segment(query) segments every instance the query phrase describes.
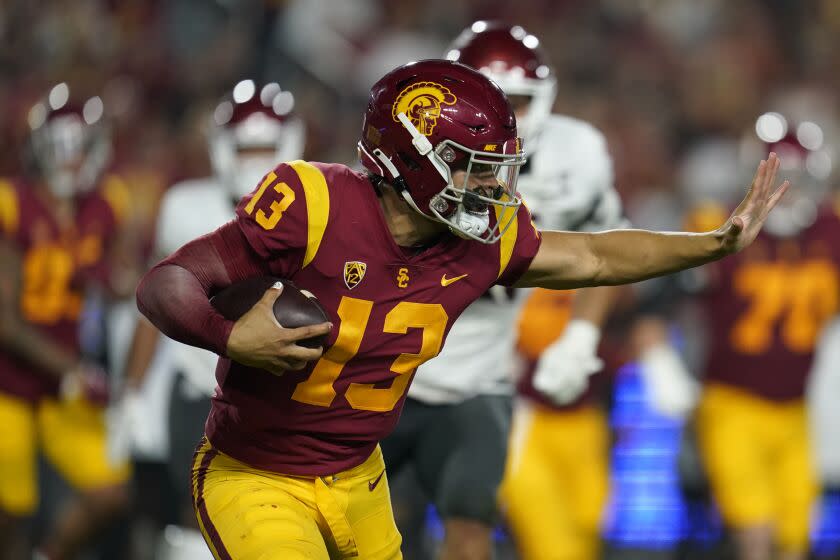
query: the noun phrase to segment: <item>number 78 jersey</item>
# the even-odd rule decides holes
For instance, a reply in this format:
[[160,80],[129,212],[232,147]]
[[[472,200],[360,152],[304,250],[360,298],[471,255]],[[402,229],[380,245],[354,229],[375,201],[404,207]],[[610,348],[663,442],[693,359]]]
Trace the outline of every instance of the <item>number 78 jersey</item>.
[[367,177],[344,166],[297,161],[280,165],[238,206],[236,224],[257,256],[266,262],[271,274],[292,280],[315,295],[326,309],[334,326],[322,358],[302,371],[276,376],[221,358],[217,370],[218,387],[207,424],[207,436],[218,449],[255,467],[293,475],[324,477],[361,464],[396,423],[415,369],[438,353],[453,322],[467,306],[494,284],[511,285],[526,271],[539,247],[540,237],[523,205],[499,243],[487,245],[445,233],[437,243],[424,249],[402,248],[395,243],[385,222],[374,187]]
[[737,387],[771,400],[786,401],[803,397],[816,342],[824,326],[840,309],[840,220],[832,208],[825,207],[821,211],[812,225],[793,238],[778,238],[762,232],[752,245],[740,253],[708,266],[713,275],[711,289],[707,290],[704,299],[709,323],[710,343],[706,380]]

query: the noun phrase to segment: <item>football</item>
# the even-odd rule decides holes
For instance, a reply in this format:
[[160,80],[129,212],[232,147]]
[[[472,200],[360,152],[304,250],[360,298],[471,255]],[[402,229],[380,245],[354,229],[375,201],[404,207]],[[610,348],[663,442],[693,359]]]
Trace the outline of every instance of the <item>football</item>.
[[[276,319],[284,328],[295,328],[324,322],[329,320],[327,313],[315,297],[308,297],[289,280],[266,276],[250,278],[233,284],[213,296],[210,301],[216,310],[228,320],[237,320],[255,305],[269,288],[276,282],[281,282],[284,287],[280,295],[273,304],[273,311]],[[309,349],[323,346],[326,340],[326,334],[301,340],[296,343]]]

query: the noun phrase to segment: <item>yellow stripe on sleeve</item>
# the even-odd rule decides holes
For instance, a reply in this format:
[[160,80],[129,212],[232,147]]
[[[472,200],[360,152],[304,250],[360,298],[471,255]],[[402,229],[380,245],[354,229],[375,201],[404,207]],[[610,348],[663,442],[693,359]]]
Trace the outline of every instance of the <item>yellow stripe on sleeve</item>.
[[[518,234],[518,209],[512,208],[514,214],[509,225],[503,234],[499,242],[500,255],[499,270],[497,278],[500,278],[504,272],[512,257]],[[494,208],[496,215],[497,224],[500,224],[506,213],[506,210],[510,211],[512,209],[495,205]]]
[[17,231],[19,219],[19,210],[17,196],[13,185],[8,181],[0,180],[0,228],[8,235],[13,235]]
[[307,245],[302,267],[308,266],[315,257],[322,241],[328,221],[330,201],[326,179],[319,169],[307,162],[301,160],[297,160],[288,163],[297,173],[303,188],[306,200],[308,224]]
[[131,195],[129,186],[123,179],[115,175],[110,175],[105,179],[102,195],[110,207],[118,224],[124,223],[131,205]]

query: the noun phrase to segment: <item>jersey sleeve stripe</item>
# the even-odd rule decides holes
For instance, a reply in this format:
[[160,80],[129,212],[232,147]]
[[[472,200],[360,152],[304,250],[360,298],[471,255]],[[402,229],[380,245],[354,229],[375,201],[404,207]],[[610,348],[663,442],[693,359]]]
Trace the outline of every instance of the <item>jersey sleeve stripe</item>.
[[[496,279],[501,277],[508,265],[512,257],[518,234],[518,214],[514,213],[509,225],[503,234],[499,244],[500,254],[499,271]],[[501,220],[505,218],[506,209],[497,205],[494,207],[497,223]]]
[[325,232],[329,216],[330,206],[329,192],[326,179],[321,171],[310,163],[300,160],[288,162],[298,175],[306,197],[308,231],[307,236],[307,244],[302,266],[304,268],[309,265],[316,256]]
[[8,235],[12,235],[17,231],[19,218],[19,212],[18,203],[15,190],[11,183],[7,181],[0,181],[0,228]]
[[102,196],[108,204],[112,212],[117,223],[124,223],[131,205],[131,196],[129,187],[122,178],[114,175],[109,175],[106,180],[102,192]]

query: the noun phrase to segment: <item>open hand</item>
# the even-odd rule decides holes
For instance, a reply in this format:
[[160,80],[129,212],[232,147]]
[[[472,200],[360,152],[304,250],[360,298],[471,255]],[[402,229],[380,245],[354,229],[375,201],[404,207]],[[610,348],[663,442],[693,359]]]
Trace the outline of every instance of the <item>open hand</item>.
[[725,253],[736,253],[751,243],[761,229],[769,213],[791,185],[786,179],[775,191],[771,190],[773,186],[780,161],[775,153],[771,152],[767,160],[762,160],[759,165],[755,176],[746,196],[727,221],[717,230],[721,237],[722,249]]
[[291,329],[284,328],[276,320],[273,310],[273,304],[282,291],[282,287],[279,283],[267,290],[261,299],[246,313],[235,322],[227,343],[227,355],[234,361],[253,367],[266,370],[279,376],[288,370],[299,370],[304,368],[308,362],[320,358],[324,348],[307,348],[296,344],[297,341],[329,333],[333,325],[328,322]]

